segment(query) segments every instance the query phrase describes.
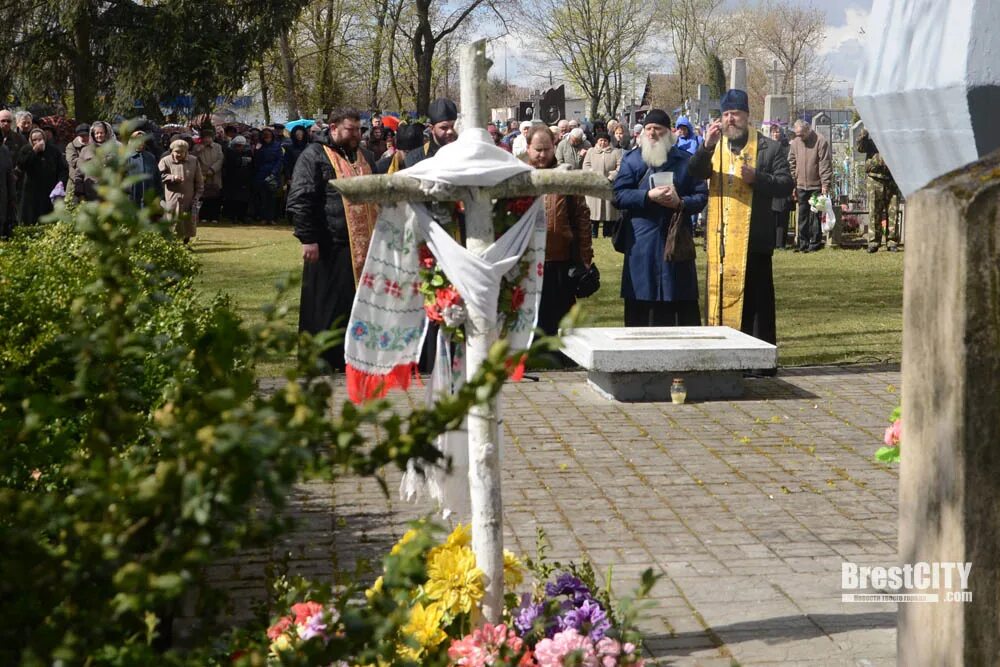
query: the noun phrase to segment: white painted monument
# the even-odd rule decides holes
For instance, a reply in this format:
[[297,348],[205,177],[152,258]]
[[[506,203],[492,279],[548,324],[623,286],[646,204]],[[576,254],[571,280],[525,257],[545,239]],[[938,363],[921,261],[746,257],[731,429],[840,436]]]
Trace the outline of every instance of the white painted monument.
[[1000,147],[1000,126],[995,121],[1000,95],[1000,70],[997,65],[1000,54],[1000,3],[995,0],[874,0],[866,40],[866,58],[855,80],[854,101],[905,197],[938,176],[975,160]]
[[743,394],[743,371],[777,368],[777,350],[775,346],[728,327],[704,327],[578,328],[563,337],[563,352],[588,371],[588,384],[607,398],[622,401],[670,401],[670,386],[674,378],[683,378],[691,400],[737,397]]

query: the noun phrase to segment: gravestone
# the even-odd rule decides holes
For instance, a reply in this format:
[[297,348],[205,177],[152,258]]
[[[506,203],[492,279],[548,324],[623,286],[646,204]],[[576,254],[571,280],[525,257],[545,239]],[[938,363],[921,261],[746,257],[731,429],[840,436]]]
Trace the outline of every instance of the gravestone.
[[783,90],[784,70],[779,69],[777,61],[774,61],[772,69],[767,72],[770,78],[770,88],[769,93],[765,98],[763,121],[765,125],[777,124],[783,127],[787,126],[790,120],[790,114],[791,102],[789,97],[785,95]]
[[729,81],[729,88],[747,91],[747,63],[745,58],[733,58],[731,64],[731,71]]
[[578,328],[563,337],[563,352],[588,371],[588,384],[606,398],[625,402],[640,401],[669,401],[672,379],[679,377],[684,379],[689,400],[700,400],[737,397],[743,394],[743,371],[777,368],[777,350],[775,346],[728,327],[698,327]]
[[989,152],[1000,146],[1000,132],[994,118],[1000,95],[1000,73],[995,66],[999,38],[1000,4],[992,0],[874,0],[868,32],[867,53],[855,86],[855,103],[907,200],[907,246],[904,260],[903,403],[904,434],[899,489],[899,558],[902,563],[935,562],[971,563],[970,602],[947,601],[940,587],[921,592],[940,594],[939,602],[900,602],[897,637],[899,666],[995,665],[1000,654],[1000,568],[1000,527],[995,516],[1000,503],[1000,411],[996,400],[1000,392],[1000,312],[1000,155]]
[[899,557],[903,563],[943,561],[970,562],[972,602],[901,603],[899,607],[898,664],[910,666],[995,664],[1000,652],[1000,572],[996,555],[1000,552],[1000,528],[995,511],[1000,505],[1000,410],[996,401],[1000,391],[1000,230],[1000,155],[995,154],[931,183],[907,199],[909,225],[905,259],[903,357],[903,409],[905,433],[900,474]]

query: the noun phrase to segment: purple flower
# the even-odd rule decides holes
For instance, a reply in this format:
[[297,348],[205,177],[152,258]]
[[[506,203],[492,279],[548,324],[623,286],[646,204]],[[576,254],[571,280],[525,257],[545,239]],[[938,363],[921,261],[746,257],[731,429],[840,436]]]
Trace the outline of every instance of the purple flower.
[[567,573],[558,576],[555,582],[546,584],[546,594],[551,597],[555,597],[561,595],[566,595],[573,601],[574,605],[579,606],[584,602],[592,599],[592,595],[588,587],[577,578]]
[[526,593],[522,596],[521,607],[515,610],[514,625],[522,637],[531,633],[537,620],[543,618],[544,608],[544,603],[532,604],[530,593]]
[[593,641],[598,641],[604,637],[607,631],[611,628],[611,624],[599,603],[593,600],[586,600],[579,607],[570,610],[557,619],[559,632],[571,628],[576,630],[582,635],[586,635]]

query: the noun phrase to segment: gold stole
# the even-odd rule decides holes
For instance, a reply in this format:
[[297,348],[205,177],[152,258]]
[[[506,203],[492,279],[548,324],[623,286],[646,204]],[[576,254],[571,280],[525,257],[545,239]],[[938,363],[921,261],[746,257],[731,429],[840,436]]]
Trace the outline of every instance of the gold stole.
[[757,152],[757,134],[751,127],[746,145],[740,153],[734,155],[729,146],[729,140],[725,137],[718,143],[713,156],[713,173],[710,185],[709,211],[707,232],[708,238],[707,288],[708,304],[708,325],[724,325],[740,330],[742,323],[746,271],[750,232],[750,223],[753,188],[741,178],[742,165],[755,169]]
[[[378,215],[378,206],[372,203],[356,204],[343,197],[343,202],[347,227],[355,286],[358,284],[367,255],[373,231]],[[370,166],[358,149],[356,162],[351,163],[339,153],[328,146],[324,145],[324,149],[338,179],[343,179],[372,174]]]
[[404,168],[404,162],[402,153],[397,150],[393,155],[391,162],[386,173],[387,175],[391,175]]

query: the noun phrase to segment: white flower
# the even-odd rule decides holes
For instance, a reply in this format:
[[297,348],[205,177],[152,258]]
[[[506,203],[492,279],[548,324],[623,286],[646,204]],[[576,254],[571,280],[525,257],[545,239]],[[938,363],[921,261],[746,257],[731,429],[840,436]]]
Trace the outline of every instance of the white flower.
[[467,320],[467,312],[463,305],[452,305],[442,309],[442,317],[446,326],[451,327],[456,327],[461,325]]

